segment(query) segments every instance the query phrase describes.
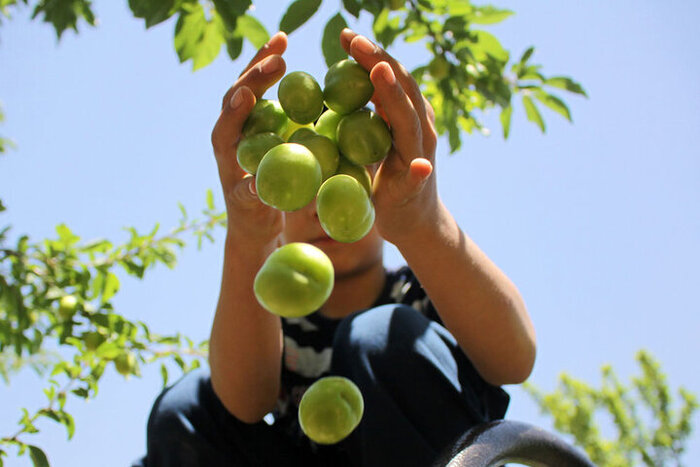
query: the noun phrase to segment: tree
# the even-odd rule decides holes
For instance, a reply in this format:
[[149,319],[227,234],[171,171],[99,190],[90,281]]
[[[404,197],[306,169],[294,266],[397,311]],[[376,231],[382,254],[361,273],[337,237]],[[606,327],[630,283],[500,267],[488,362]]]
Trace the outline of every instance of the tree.
[[[682,401],[680,407],[676,408],[669,386],[659,364],[648,351],[638,351],[636,358],[641,370],[641,375],[632,379],[629,385],[622,384],[610,365],[602,367],[602,384],[600,388],[593,387],[564,373],[560,376],[558,389],[548,394],[531,384],[525,384],[526,391],[533,396],[543,413],[551,415],[556,429],[561,432],[573,436],[575,443],[583,448],[594,463],[602,467],[620,467],[633,465],[660,466],[681,465],[686,443],[691,432],[691,419],[698,406],[697,397],[681,387],[678,392]],[[606,436],[601,428],[607,423],[613,425],[612,436]]]
[[[96,398],[102,373],[110,366],[126,377],[139,375],[141,366],[160,362],[164,385],[170,380],[165,362],[172,359],[184,372],[198,366],[206,355],[206,342],[196,343],[181,335],[158,335],[146,323],[127,319],[112,304],[119,289],[118,268],[142,280],[155,265],[175,266],[178,253],[192,237],[200,244],[205,239],[212,239],[213,230],[225,225],[225,214],[217,211],[210,192],[200,218],[191,219],[183,207],[181,223],[163,235],[157,223],[149,233],[130,228],[130,239],[119,245],[107,240],[85,242],[65,224],[56,227],[56,237],[37,240],[25,235],[10,243],[10,225],[0,230],[0,375],[9,383],[15,370],[32,366],[45,380],[46,405],[33,413],[25,409],[18,411],[19,422],[16,432],[0,436],[0,465],[11,449],[21,455],[29,455],[36,466],[49,464],[43,449],[31,443],[31,434],[39,432],[42,417],[64,425],[70,438],[76,429],[68,408],[68,400]],[[529,119],[545,132],[545,124],[539,108],[543,105],[571,120],[567,105],[551,91],[557,89],[585,96],[582,86],[566,76],[546,77],[532,60],[534,47],[528,48],[514,61],[495,36],[482,28],[507,19],[513,12],[490,6],[477,6],[466,0],[413,0],[409,1],[343,0],[341,8],[327,20],[319,39],[327,65],[346,57],[337,40],[339,31],[349,23],[369,16],[375,39],[388,48],[397,40],[423,43],[431,55],[424,65],[411,70],[435,108],[438,133],[448,135],[452,153],[460,149],[462,134],[487,130],[478,117],[488,109],[499,108],[504,137],[508,137],[513,101],[518,94]],[[174,46],[181,62],[190,62],[194,71],[208,65],[225,49],[231,61],[239,57],[245,42],[256,48],[264,44],[270,35],[254,15],[251,0],[129,0],[128,4],[135,17],[143,20],[147,28],[171,19],[174,23]],[[65,31],[98,24],[89,0],[0,0],[0,19],[9,19],[18,8],[32,8],[32,17],[51,24],[59,41]],[[290,34],[305,24],[318,10],[323,0],[297,0],[290,2],[280,19],[279,28]],[[0,154],[13,146],[9,139],[0,136]]]

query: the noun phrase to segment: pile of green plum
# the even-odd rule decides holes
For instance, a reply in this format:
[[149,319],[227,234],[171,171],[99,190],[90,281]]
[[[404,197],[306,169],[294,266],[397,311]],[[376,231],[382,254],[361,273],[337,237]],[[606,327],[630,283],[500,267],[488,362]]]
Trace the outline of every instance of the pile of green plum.
[[[345,59],[331,66],[326,73],[323,87],[308,73],[301,71],[292,72],[284,76],[278,86],[278,100],[259,99],[245,123],[237,152],[237,159],[241,168],[255,177],[255,186],[259,199],[265,204],[285,212],[300,210],[315,200],[319,222],[328,236],[339,242],[350,243],[362,239],[373,227],[375,212],[371,200],[371,175],[366,167],[384,160],[392,145],[391,132],[382,118],[366,106],[375,92],[368,72],[353,60]],[[325,252],[310,244],[297,242],[281,246],[268,256],[255,278],[254,293],[262,307],[274,314],[284,317],[301,317],[318,310],[330,296],[334,283],[333,265]],[[309,438],[320,444],[336,443],[351,433],[359,423],[363,412],[362,394],[350,379],[338,377],[320,378],[306,391],[301,401],[299,413],[300,425]]]

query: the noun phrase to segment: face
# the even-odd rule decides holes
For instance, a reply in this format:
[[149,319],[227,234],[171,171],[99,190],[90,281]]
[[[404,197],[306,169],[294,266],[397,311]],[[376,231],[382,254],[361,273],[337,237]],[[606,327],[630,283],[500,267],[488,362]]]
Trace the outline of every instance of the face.
[[327,254],[333,263],[337,279],[363,271],[382,262],[383,240],[374,227],[370,231],[365,237],[355,243],[341,243],[330,238],[324,231],[319,222],[315,202],[311,202],[305,207],[299,210],[285,213],[285,224],[283,234],[286,243],[295,242],[302,242],[309,243],[319,248]]

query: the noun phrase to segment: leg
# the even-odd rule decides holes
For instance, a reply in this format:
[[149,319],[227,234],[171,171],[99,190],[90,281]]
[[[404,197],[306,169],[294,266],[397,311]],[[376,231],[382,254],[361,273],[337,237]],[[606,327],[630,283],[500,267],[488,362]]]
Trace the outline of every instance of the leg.
[[349,377],[359,386],[365,401],[365,413],[359,428],[346,440],[344,448],[354,456],[361,456],[354,461],[361,466],[427,466],[432,464],[441,452],[473,425],[504,416],[508,396],[500,389],[487,385],[478,375],[449,332],[437,323],[431,321],[411,308],[403,305],[386,305],[350,316],[339,325],[334,344],[332,372]]
[[212,467],[225,466],[254,466],[305,465],[305,452],[267,423],[246,424],[238,420],[225,409],[213,391],[208,370],[198,369],[187,374],[172,386],[166,389],[155,401],[147,426],[147,455],[141,462],[141,467],[200,466]]

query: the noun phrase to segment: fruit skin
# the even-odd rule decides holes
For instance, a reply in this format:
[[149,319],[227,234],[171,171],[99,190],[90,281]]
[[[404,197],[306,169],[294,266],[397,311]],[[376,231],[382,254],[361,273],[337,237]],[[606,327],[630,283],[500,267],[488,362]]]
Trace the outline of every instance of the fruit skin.
[[254,282],[254,293],[261,306],[273,314],[285,317],[299,317],[307,315],[319,309],[331,294],[334,282],[334,269],[331,261],[323,251],[309,243],[295,242],[280,247],[270,254],[256,275]]
[[363,185],[366,191],[368,196],[371,196],[371,192],[372,180],[369,171],[363,166],[355,165],[343,156],[340,156],[336,174],[343,174],[350,175]]
[[300,402],[298,416],[299,422],[303,431],[310,439],[319,444],[335,444],[348,436],[359,424],[362,418],[364,410],[364,401],[360,390],[350,379],[339,376],[330,376],[318,379],[305,392]]
[[328,109],[324,112],[323,112],[315,124],[314,129],[317,133],[330,138],[333,142],[337,143],[337,128],[338,124],[343,117],[344,116],[330,109]]
[[323,110],[323,92],[319,84],[310,74],[300,71],[296,71],[288,74],[280,81],[278,89],[278,97],[280,104],[289,118],[293,121],[300,124],[306,124],[314,122],[319,116]]
[[340,242],[350,243],[360,240],[371,230],[375,219],[375,211],[367,192],[360,182],[350,175],[338,174],[331,177],[321,185],[316,198],[316,205],[319,221],[324,231],[333,239]]
[[429,71],[431,75],[434,79],[439,80],[443,79],[449,74],[450,66],[449,62],[445,58],[441,56],[437,56],[431,60],[428,66]]
[[286,114],[278,101],[265,99],[259,99],[256,103],[245,122],[242,131],[243,138],[257,133],[270,132],[281,134],[284,132],[288,123],[288,118]]
[[273,147],[285,142],[283,138],[275,133],[271,132],[264,132],[251,135],[242,139],[237,148],[237,160],[240,167],[247,172],[251,174],[255,174],[259,164],[264,155]]
[[293,121],[289,119],[287,126],[285,130],[281,135],[285,142],[289,142],[289,138],[298,130],[302,128],[305,128],[313,130],[314,129],[314,125],[310,123],[308,124],[300,124]]
[[343,118],[338,125],[338,146],[342,154],[355,165],[369,165],[384,159],[390,150],[392,143],[391,133],[383,119],[376,113],[367,109],[361,109]]
[[326,106],[339,114],[346,115],[351,113],[361,108],[367,104],[371,98],[374,92],[374,87],[370,80],[368,72],[353,60],[345,59],[337,62],[330,67],[325,76],[323,93]]
[[322,180],[322,173],[320,164],[311,151],[303,145],[295,143],[284,143],[274,147],[267,152],[260,162],[256,175],[256,190],[261,201],[266,204],[282,211],[295,211],[305,206],[314,199]]
[[91,351],[95,351],[102,343],[106,341],[107,336],[102,333],[98,331],[89,331],[84,333],[83,333],[82,337],[87,349]]
[[59,303],[59,316],[64,319],[70,319],[74,315],[77,310],[78,300],[74,295],[65,295],[60,298]]
[[291,137],[289,141],[301,144],[308,148],[312,152],[319,162],[322,172],[322,180],[324,181],[336,173],[340,156],[337,146],[332,140],[311,130],[306,128],[298,129]]
[[129,352],[119,354],[113,361],[115,367],[119,374],[126,376],[131,375],[135,371],[137,363],[136,358],[134,354]]

